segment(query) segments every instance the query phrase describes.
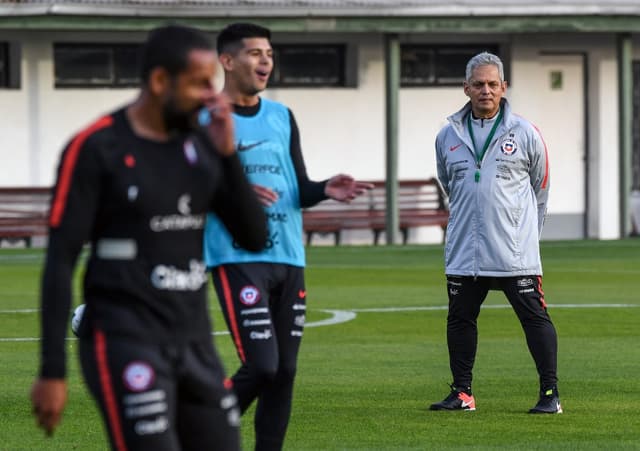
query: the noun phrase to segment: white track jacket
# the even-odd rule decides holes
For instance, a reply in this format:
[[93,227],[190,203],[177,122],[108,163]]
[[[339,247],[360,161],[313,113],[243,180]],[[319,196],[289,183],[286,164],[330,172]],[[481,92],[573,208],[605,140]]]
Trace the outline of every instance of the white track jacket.
[[502,100],[503,117],[479,166],[476,161],[474,147],[467,127],[467,117],[471,112],[471,106],[468,102],[462,109],[448,118],[449,123],[439,133],[436,139],[437,176],[449,197],[450,216],[447,228],[445,250],[445,271],[447,275],[507,277],[525,275],[543,275],[539,247],[539,238],[544,221],[549,185],[549,171],[546,146],[538,130],[526,120],[512,113],[506,98]]

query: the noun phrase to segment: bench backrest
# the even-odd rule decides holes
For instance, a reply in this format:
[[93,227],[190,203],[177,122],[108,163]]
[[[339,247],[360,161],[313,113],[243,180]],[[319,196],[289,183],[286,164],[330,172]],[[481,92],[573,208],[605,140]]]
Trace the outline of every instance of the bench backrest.
[[51,187],[0,187],[0,237],[5,237],[43,235],[47,234],[47,226],[51,195]]
[[[446,197],[437,179],[432,178],[424,180],[402,180],[398,182],[398,190],[397,203],[399,211],[422,210],[447,211]],[[355,199],[350,203],[342,203],[331,199],[324,201],[309,209],[305,210],[305,213],[314,213],[344,211],[355,212],[385,212],[387,207],[387,197],[385,181],[373,181],[374,188],[364,195]]]

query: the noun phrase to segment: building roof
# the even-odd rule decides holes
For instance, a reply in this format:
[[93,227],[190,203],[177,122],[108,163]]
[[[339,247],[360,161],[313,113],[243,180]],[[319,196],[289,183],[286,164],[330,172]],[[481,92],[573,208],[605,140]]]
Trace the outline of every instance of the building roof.
[[640,15],[640,0],[543,0],[539,1],[521,0],[301,0],[0,0],[0,15],[58,15],[62,14],[99,15],[137,15],[147,16],[168,15],[180,17],[202,14],[212,17],[226,16],[237,17],[305,17],[364,16],[369,17],[392,16],[517,16],[615,15]]
[[426,32],[486,32],[585,31],[640,32],[640,0],[363,0],[0,0],[0,29],[72,29],[135,30],[148,29],[169,18],[213,30],[220,29],[225,23],[241,19],[256,21],[270,27],[275,31]]

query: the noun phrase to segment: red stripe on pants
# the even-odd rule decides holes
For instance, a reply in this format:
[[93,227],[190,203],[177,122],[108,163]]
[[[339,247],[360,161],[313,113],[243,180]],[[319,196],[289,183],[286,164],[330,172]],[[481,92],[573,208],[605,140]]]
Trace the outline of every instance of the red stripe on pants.
[[101,330],[96,330],[94,335],[95,343],[95,352],[101,388],[107,415],[108,422],[112,433],[115,447],[119,451],[126,451],[126,446],[123,433],[122,426],[118,410],[107,359],[107,351],[106,338],[104,334]]
[[546,300],[545,302],[544,296],[544,292],[542,288],[542,278],[541,276],[537,276],[538,285],[538,289],[541,295],[540,300],[542,307],[546,309],[547,307]]
[[218,269],[218,273],[222,284],[224,301],[227,308],[227,314],[228,314],[231,331],[233,338],[240,360],[245,364],[246,358],[238,328],[233,302],[233,300],[226,272],[223,266],[219,266]]

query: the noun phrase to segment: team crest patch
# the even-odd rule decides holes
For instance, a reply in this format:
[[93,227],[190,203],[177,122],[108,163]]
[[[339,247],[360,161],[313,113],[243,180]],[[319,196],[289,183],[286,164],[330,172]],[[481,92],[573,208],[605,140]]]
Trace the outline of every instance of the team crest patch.
[[145,362],[135,361],[128,364],[123,371],[123,380],[126,387],[133,392],[138,392],[146,390],[152,385],[155,379],[155,373],[152,367]]
[[184,154],[187,161],[192,165],[196,164],[198,159],[196,150],[194,145],[192,141],[190,140],[186,140],[183,147]]
[[257,287],[253,286],[246,286],[241,289],[240,294],[240,299],[242,303],[249,306],[254,305],[260,300],[260,293]]
[[517,145],[515,141],[511,138],[507,138],[507,139],[503,141],[501,145],[501,149],[502,153],[509,156],[514,154],[517,150]]

